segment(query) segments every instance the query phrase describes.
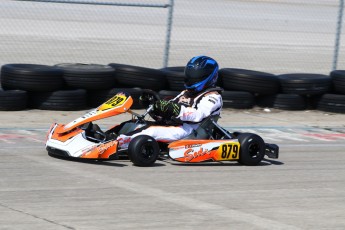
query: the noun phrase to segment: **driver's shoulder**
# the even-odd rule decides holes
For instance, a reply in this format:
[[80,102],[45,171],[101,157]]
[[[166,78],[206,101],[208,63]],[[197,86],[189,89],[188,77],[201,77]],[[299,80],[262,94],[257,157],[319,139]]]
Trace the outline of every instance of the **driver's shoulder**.
[[203,96],[217,95],[221,96],[221,94],[224,90],[220,87],[216,87],[218,86],[207,89]]
[[207,93],[203,95],[206,96],[215,95],[219,95],[221,94],[217,91],[209,91],[211,92],[207,92]]
[[217,104],[221,103],[222,99],[221,93],[220,95],[217,91],[212,91],[207,93],[202,96],[201,100],[204,104],[204,102],[208,102],[208,103],[210,102],[216,105],[219,105]]

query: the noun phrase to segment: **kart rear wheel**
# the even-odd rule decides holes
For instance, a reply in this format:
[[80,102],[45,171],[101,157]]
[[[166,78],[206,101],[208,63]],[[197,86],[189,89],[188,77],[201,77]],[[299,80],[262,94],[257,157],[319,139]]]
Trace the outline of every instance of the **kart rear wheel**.
[[261,162],[264,157],[265,153],[265,144],[262,138],[259,136],[255,134],[247,133],[243,133],[238,136],[238,139],[240,143],[240,156],[238,161],[239,163],[244,165],[253,166],[257,165]]
[[144,167],[150,166],[154,164],[154,163],[157,159],[160,151],[159,146],[156,140],[150,136],[146,135],[141,135],[132,139],[129,144],[128,149],[128,154],[129,158],[133,163],[134,165]]

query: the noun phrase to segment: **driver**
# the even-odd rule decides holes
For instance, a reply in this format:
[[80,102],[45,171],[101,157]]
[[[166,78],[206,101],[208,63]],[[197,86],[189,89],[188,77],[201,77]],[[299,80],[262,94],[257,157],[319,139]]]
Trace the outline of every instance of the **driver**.
[[[154,123],[134,131],[125,135],[122,134],[117,137],[119,144],[119,148],[127,148],[131,139],[139,135],[148,135],[161,142],[172,142],[184,138],[193,132],[200,124],[204,119],[212,115],[219,115],[221,111],[223,102],[222,101],[221,93],[223,89],[215,86],[217,81],[219,67],[217,62],[212,58],[205,56],[195,56],[187,64],[185,68],[185,89],[177,96],[169,101],[163,100],[156,101],[150,114],[154,119],[163,122]],[[148,100],[141,96],[140,100],[143,105],[148,105]]]

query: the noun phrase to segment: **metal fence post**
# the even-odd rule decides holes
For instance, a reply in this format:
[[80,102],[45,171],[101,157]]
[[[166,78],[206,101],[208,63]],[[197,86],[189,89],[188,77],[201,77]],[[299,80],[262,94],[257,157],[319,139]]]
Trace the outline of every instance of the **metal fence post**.
[[165,44],[165,48],[163,62],[163,66],[164,68],[168,66],[169,58],[170,43],[171,37],[172,24],[173,16],[174,0],[170,0],[169,7],[167,23],[166,40]]
[[339,6],[338,17],[336,33],[335,45],[334,54],[333,62],[333,66],[332,70],[335,70],[337,67],[338,58],[339,52],[339,48],[341,32],[342,24],[343,11],[344,5],[344,0],[340,0]]

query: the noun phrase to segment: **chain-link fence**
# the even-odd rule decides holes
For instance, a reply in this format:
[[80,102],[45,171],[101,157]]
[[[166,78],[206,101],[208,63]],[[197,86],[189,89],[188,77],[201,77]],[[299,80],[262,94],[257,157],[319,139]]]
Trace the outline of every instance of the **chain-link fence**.
[[[190,0],[186,1],[174,0],[172,26],[168,66],[183,66],[193,56],[201,54],[212,56],[219,62],[221,68],[226,67],[242,68],[270,72],[276,74],[282,73],[303,72],[328,74],[332,70],[334,62],[339,9],[342,1],[334,0],[268,0]],[[54,64],[68,62],[108,64],[109,63],[119,63],[158,68],[164,65],[168,29],[169,7],[144,7],[80,4],[50,3],[23,1],[1,0],[0,5],[0,65],[11,63],[27,63]],[[127,0],[122,2],[127,4],[158,5],[162,6],[169,5],[169,0]],[[344,43],[340,39],[337,69],[345,69]],[[122,1],[100,1],[95,0],[86,2],[118,3]]]

